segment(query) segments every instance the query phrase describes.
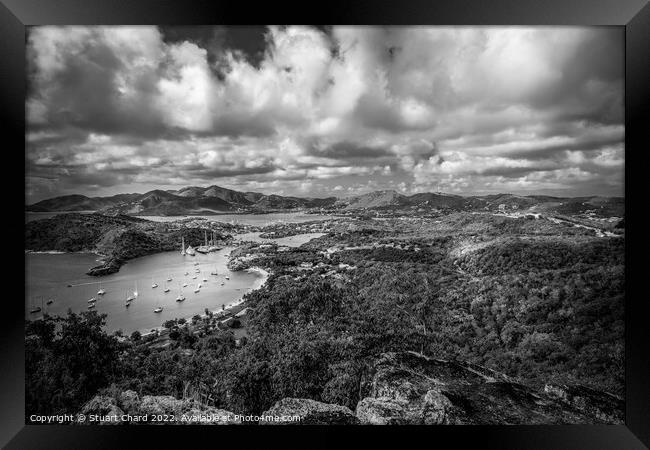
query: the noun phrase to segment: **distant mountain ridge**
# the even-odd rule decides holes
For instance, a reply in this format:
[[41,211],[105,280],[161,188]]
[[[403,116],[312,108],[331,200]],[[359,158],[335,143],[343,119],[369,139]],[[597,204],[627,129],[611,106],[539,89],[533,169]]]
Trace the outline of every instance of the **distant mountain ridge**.
[[252,213],[317,208],[336,211],[408,209],[425,210],[453,210],[457,211],[480,210],[498,210],[502,211],[527,210],[543,212],[551,210],[565,214],[582,213],[592,211],[609,216],[622,216],[624,212],[624,199],[620,197],[607,197],[593,196],[569,198],[538,195],[525,196],[510,194],[495,194],[480,196],[464,196],[453,194],[427,192],[405,195],[393,190],[383,190],[342,198],[331,197],[321,198],[307,198],[237,191],[214,185],[206,187],[189,186],[176,190],[155,190],[140,194],[121,194],[108,197],[88,197],[81,195],[68,195],[45,200],[27,206],[25,210],[33,212],[95,211],[111,215],[162,215],[167,216],[201,214],[213,214],[233,212]]
[[326,207],[334,204],[337,198],[305,198],[263,194],[254,192],[239,192],[214,185],[207,187],[190,186],[177,190],[154,190],[141,194],[122,194],[109,197],[89,197],[82,195],[68,195],[44,200],[27,206],[26,210],[32,212],[95,211],[112,215],[181,215],[238,212],[267,212],[271,210],[282,210],[304,208]]

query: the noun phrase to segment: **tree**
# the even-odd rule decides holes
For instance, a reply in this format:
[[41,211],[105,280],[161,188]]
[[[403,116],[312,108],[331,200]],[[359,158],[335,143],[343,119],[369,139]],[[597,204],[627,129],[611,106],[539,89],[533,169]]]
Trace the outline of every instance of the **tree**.
[[106,315],[92,311],[79,314],[70,313],[64,318],[42,318],[50,324],[34,328],[28,326],[28,332],[35,330],[46,330],[51,329],[51,324],[58,325],[58,331],[51,335],[52,339],[48,344],[41,339],[31,339],[26,347],[26,413],[55,414],[75,412],[102,387],[106,386],[119,370],[119,361],[118,356],[119,344],[114,336],[110,336],[103,331]]

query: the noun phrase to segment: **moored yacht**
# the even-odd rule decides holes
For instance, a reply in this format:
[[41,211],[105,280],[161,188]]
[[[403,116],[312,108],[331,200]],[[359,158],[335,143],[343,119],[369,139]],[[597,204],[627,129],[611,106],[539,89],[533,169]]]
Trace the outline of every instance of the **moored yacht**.
[[[32,313],[32,314],[40,312],[42,309],[42,307],[36,306],[37,307],[32,307],[32,309],[30,309],[30,313]],[[41,302],[42,304],[42,300],[41,298]],[[32,303],[33,305],[33,302]]]
[[176,299],[177,302],[181,302],[185,300],[185,296],[183,295],[182,290],[183,289],[179,288],[179,294]]

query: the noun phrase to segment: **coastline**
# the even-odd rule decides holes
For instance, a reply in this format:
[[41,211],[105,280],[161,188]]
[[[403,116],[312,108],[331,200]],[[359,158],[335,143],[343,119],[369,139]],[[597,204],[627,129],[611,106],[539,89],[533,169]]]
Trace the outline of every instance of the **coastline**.
[[[258,279],[255,284],[260,283],[255,287],[249,288],[248,292],[246,292],[238,299],[224,306],[224,309],[217,309],[211,311],[216,318],[227,313],[235,307],[239,306],[245,303],[244,296],[247,293],[253,292],[263,287],[266,283],[270,275],[269,272],[260,267],[256,266],[245,269],[246,272],[258,275]],[[149,336],[154,332],[159,333],[166,329],[161,325],[157,327],[134,330],[140,332],[142,337]],[[183,318],[189,322],[196,314],[189,316],[184,316],[173,319],[176,320]],[[202,319],[207,318],[207,314],[198,314]]]

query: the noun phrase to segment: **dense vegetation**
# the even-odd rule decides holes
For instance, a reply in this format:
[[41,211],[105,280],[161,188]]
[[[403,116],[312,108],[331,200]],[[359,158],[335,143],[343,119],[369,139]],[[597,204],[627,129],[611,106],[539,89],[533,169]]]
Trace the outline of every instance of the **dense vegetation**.
[[[283,397],[304,397],[354,408],[367,392],[370,366],[379,354],[393,350],[413,350],[440,358],[464,360],[488,366],[541,389],[545,383],[576,383],[623,395],[623,348],[624,250],[622,238],[602,239],[587,236],[551,238],[551,233],[535,233],[535,239],[524,239],[520,234],[531,226],[527,220],[499,221],[490,228],[496,236],[500,226],[508,230],[490,242],[492,234],[479,231],[475,248],[465,242],[469,223],[455,228],[455,232],[433,238],[399,235],[393,247],[386,229],[368,229],[333,233],[294,250],[262,254],[254,263],[271,269],[273,273],[264,287],[247,295],[247,304],[252,307],[247,324],[248,338],[237,344],[231,331],[208,328],[197,337],[181,327],[174,329],[172,347],[155,350],[137,335],[121,344],[98,330],[101,319],[92,313],[27,324],[27,412],[73,412],[99,388],[132,389],[142,394],[167,394],[182,398],[190,388],[207,390],[216,406],[240,413],[260,413]],[[324,250],[339,243],[342,248],[326,257]],[[299,266],[306,262],[314,264],[307,270]]]
[[[130,259],[159,252],[180,249],[181,237],[185,239],[186,245],[203,245],[206,231],[211,234],[212,230],[196,227],[181,227],[175,224],[155,222],[124,215],[112,216],[97,214],[85,214],[72,213],[58,215],[52,218],[28,222],[25,228],[25,248],[32,251],[97,252],[105,256],[105,263],[90,270],[89,275],[103,275],[118,271],[121,265]],[[229,234],[216,232],[216,240],[224,240],[230,238]]]

